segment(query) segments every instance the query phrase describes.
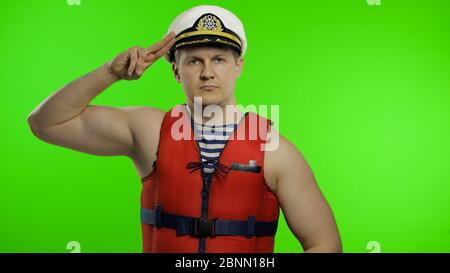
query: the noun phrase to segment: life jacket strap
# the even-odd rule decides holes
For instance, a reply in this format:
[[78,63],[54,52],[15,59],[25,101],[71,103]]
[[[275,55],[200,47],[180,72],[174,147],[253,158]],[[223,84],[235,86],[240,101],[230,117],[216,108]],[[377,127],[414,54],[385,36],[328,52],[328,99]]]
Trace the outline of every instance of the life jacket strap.
[[249,216],[247,221],[218,219],[212,219],[184,216],[167,213],[162,210],[162,206],[158,205],[154,208],[156,209],[141,208],[141,223],[152,225],[159,227],[175,229],[178,236],[187,235],[191,235],[197,237],[233,236],[244,236],[248,238],[264,236],[274,236],[276,232],[278,221],[256,221],[256,216]]

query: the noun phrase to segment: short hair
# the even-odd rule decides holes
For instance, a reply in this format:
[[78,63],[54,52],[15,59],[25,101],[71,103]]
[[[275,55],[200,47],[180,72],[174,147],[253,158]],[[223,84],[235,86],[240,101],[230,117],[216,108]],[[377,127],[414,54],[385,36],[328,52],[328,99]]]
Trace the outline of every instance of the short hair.
[[[230,46],[222,44],[213,44],[211,45],[207,45],[209,47],[212,47],[224,49],[231,49],[231,51],[236,61],[237,61],[240,56],[241,56],[239,51],[237,48]],[[174,51],[171,57],[172,61],[176,63],[177,61],[177,55],[180,55],[179,54],[181,49],[188,48],[192,48],[205,47],[206,45],[197,44],[198,45],[193,45],[185,46],[179,49]]]

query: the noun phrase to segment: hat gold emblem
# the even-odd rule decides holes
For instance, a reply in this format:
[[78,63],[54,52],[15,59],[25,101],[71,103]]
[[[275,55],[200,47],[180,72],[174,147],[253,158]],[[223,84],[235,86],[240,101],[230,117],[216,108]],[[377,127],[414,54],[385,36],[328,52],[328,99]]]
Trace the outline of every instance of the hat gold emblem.
[[218,20],[215,16],[211,15],[205,15],[204,17],[200,19],[196,28],[199,31],[215,31],[222,32],[223,30],[220,20]]

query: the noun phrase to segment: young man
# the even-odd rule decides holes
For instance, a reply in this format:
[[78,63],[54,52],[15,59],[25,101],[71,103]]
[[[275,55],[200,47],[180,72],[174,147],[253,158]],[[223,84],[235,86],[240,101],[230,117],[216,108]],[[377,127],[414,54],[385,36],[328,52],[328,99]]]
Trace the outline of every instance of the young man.
[[[34,134],[44,141],[90,154],[107,156],[124,155],[132,159],[143,183],[141,202],[143,252],[273,252],[279,209],[281,207],[290,228],[306,252],[342,252],[342,247],[338,231],[330,208],[320,191],[307,163],[295,146],[273,129],[270,121],[252,112],[242,113],[237,107],[234,93],[236,80],[242,72],[247,41],[241,21],[229,11],[216,6],[197,6],[179,15],[170,26],[168,36],[148,48],[132,47],[91,73],[70,83],[49,97],[29,115],[28,122]],[[147,68],[162,56],[171,63],[175,78],[182,86],[186,95],[186,104],[177,106],[167,113],[159,109],[148,106],[116,108],[88,104],[117,80],[138,80]],[[196,108],[204,106],[218,108],[213,117]],[[248,132],[256,122],[257,138],[251,138]],[[264,150],[261,146],[275,144],[276,149]]]

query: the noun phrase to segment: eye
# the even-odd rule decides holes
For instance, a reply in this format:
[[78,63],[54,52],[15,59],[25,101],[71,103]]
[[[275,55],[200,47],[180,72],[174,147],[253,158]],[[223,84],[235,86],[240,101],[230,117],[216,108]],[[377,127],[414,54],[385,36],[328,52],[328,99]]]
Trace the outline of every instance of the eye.
[[193,59],[189,61],[189,64],[196,64],[197,61],[198,63],[198,60],[197,59]]
[[214,59],[217,60],[218,63],[221,63],[225,60],[223,58],[217,57]]

